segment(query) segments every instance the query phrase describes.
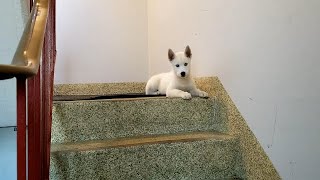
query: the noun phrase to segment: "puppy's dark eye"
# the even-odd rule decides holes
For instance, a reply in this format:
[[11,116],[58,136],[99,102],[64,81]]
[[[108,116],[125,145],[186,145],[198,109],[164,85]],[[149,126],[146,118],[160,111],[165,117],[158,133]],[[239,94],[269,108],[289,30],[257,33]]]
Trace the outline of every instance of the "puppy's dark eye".
[[179,67],[179,64],[176,64],[176,67]]
[[184,66],[187,66],[188,64],[189,63],[185,63]]

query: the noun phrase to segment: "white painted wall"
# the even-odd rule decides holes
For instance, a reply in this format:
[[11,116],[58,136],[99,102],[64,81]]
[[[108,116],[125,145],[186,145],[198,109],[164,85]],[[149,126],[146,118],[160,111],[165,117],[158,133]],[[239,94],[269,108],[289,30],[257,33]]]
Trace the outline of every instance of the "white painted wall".
[[[23,30],[27,15],[25,11],[26,5],[24,0],[0,0],[0,26],[1,24],[0,33],[0,64],[10,64],[15,51],[21,36]],[[9,126],[16,126],[16,120],[16,88],[15,79],[12,79],[4,81],[0,81],[0,127]]]
[[[13,128],[8,126],[16,126],[16,84],[15,79],[9,79],[11,80],[0,81],[0,179],[11,180],[17,179],[16,166],[16,133]],[[28,12],[27,4],[27,0],[0,0],[0,64],[10,64],[15,51],[22,33]]]
[[85,0],[57,0],[57,58],[55,84],[66,83],[82,83],[132,81],[145,81],[148,75],[147,60],[147,4],[146,0],[93,0],[89,1]]
[[253,0],[148,0],[149,69],[150,75],[169,70],[169,64],[167,60],[167,48],[182,50],[189,43],[193,52],[193,71],[196,76],[219,76],[228,92],[278,170],[283,179],[301,179],[308,180],[319,179],[320,175],[320,140],[320,95],[320,69],[320,0],[284,0],[280,1],[272,0],[257,1]]
[[16,165],[17,167],[16,160],[17,162],[16,151],[16,134],[17,134],[13,127],[9,128],[0,128],[0,179],[9,180],[16,180],[17,178],[17,170]]
[[[228,92],[245,118],[265,150],[284,179],[318,179],[320,175],[318,168],[320,164],[320,146],[319,139],[320,93],[320,60],[320,0],[283,0],[279,1],[273,0],[256,1],[252,0],[132,0],[94,0],[89,2],[82,0],[57,0],[57,43],[58,52],[55,83],[79,83],[133,81],[144,81],[153,74],[170,70],[167,58],[167,49],[183,50],[186,45],[190,45],[193,52],[193,72],[195,76],[219,76]],[[93,66],[89,68],[90,62],[94,62]]]

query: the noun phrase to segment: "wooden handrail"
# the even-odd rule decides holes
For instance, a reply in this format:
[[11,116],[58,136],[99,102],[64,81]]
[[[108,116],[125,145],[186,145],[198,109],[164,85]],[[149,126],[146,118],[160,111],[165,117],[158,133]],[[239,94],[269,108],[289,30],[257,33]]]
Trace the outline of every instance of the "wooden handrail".
[[9,79],[15,77],[23,77],[27,78],[36,75],[38,71],[39,67],[44,38],[47,21],[48,13],[49,0],[36,0],[22,35],[11,64],[0,64],[0,80]]

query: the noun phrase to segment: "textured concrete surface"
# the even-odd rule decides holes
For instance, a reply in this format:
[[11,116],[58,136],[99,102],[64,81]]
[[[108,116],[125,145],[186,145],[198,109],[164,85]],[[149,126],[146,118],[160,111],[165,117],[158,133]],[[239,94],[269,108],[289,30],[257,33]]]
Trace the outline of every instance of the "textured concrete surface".
[[195,98],[189,101],[178,98],[173,99],[163,98],[157,99],[151,98],[149,99],[121,100],[80,101],[62,102],[55,102],[53,109],[52,140],[53,143],[62,142],[73,142],[77,141],[113,138],[152,134],[164,134],[182,132],[215,130],[222,132],[226,131],[225,125],[221,118],[216,115],[218,111],[214,98],[209,99]]
[[[210,77],[206,78],[200,78],[196,79],[197,86],[209,93],[214,103],[213,119],[223,123],[223,132],[227,133],[239,139],[237,146],[239,153],[234,161],[235,165],[234,174],[243,179],[250,179],[254,180],[259,179],[281,179],[264,151],[239,112],[217,77]],[[124,84],[119,83],[114,86],[111,84],[105,85],[101,84],[83,85],[61,85],[55,88],[55,93],[60,95],[64,94],[68,95],[77,94],[83,94],[92,95],[101,94],[142,93],[144,90],[144,83],[122,83]],[[179,106],[184,106],[190,108],[190,106],[196,109],[199,104],[195,104],[188,106],[185,105],[198,100],[196,98],[191,101],[180,101]],[[160,113],[158,118],[163,119],[169,114],[173,114],[171,110],[169,112],[164,111]],[[166,100],[169,107],[175,100],[169,99],[171,100]],[[176,152],[177,159],[180,155],[179,152]],[[61,133],[58,131],[53,131],[53,133]],[[138,104],[136,108],[141,108]],[[231,150],[226,147],[226,151]],[[202,102],[210,101],[210,99]],[[164,149],[168,144],[164,145]],[[86,154],[90,152],[82,152]],[[211,178],[203,178],[207,180]],[[94,171],[94,166],[91,170]],[[78,124],[72,123],[76,126]],[[69,112],[65,112],[66,115]],[[62,136],[68,136],[66,134]],[[157,157],[161,159],[161,156]],[[170,172],[169,168],[167,172]],[[80,132],[79,136],[81,136]]]
[[51,168],[50,179],[57,180],[67,180],[108,179],[123,180],[132,179],[161,179],[165,180],[172,179],[222,179],[234,177],[234,169],[236,165],[237,147],[237,141],[233,138],[227,138],[223,140],[217,140],[213,138],[211,139],[189,142],[165,143],[151,144],[136,146],[112,148],[108,148],[99,150],[77,151],[56,152],[52,153],[51,162]]
[[237,158],[241,158],[240,162],[242,163],[238,165],[237,171],[240,178],[247,179],[253,179],[251,180],[261,179],[276,180],[281,179],[278,173],[256,138],[248,126],[245,120],[241,115],[237,108],[225,90],[223,86],[217,77],[210,77],[206,78],[199,78],[197,81],[198,85],[211,94],[217,97],[217,102],[220,110],[219,115],[227,124],[228,134],[239,138],[239,146],[241,154],[242,155]]
[[145,83],[141,82],[137,83],[128,82],[130,83],[106,83],[80,84],[63,84],[55,85],[54,90],[54,94],[57,95],[103,95],[118,94],[139,93],[140,93],[144,92],[145,87]]
[[223,133],[208,131],[199,131],[195,132],[168,134],[153,135],[135,136],[121,138],[118,138],[102,140],[93,140],[77,142],[63,143],[56,143],[52,144],[51,148],[51,152],[60,152],[77,151],[81,151],[96,150],[108,148],[123,147],[136,146],[148,144],[159,144],[168,143],[189,142],[205,140],[211,140],[213,139],[217,141],[221,141],[225,140],[234,139],[234,137]]

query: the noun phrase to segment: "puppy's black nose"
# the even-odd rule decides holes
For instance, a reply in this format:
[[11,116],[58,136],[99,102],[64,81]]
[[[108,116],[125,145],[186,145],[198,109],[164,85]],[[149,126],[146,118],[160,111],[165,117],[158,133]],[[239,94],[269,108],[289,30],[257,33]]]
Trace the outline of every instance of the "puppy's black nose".
[[185,72],[181,72],[181,76],[184,77],[185,77],[186,73],[185,75]]

